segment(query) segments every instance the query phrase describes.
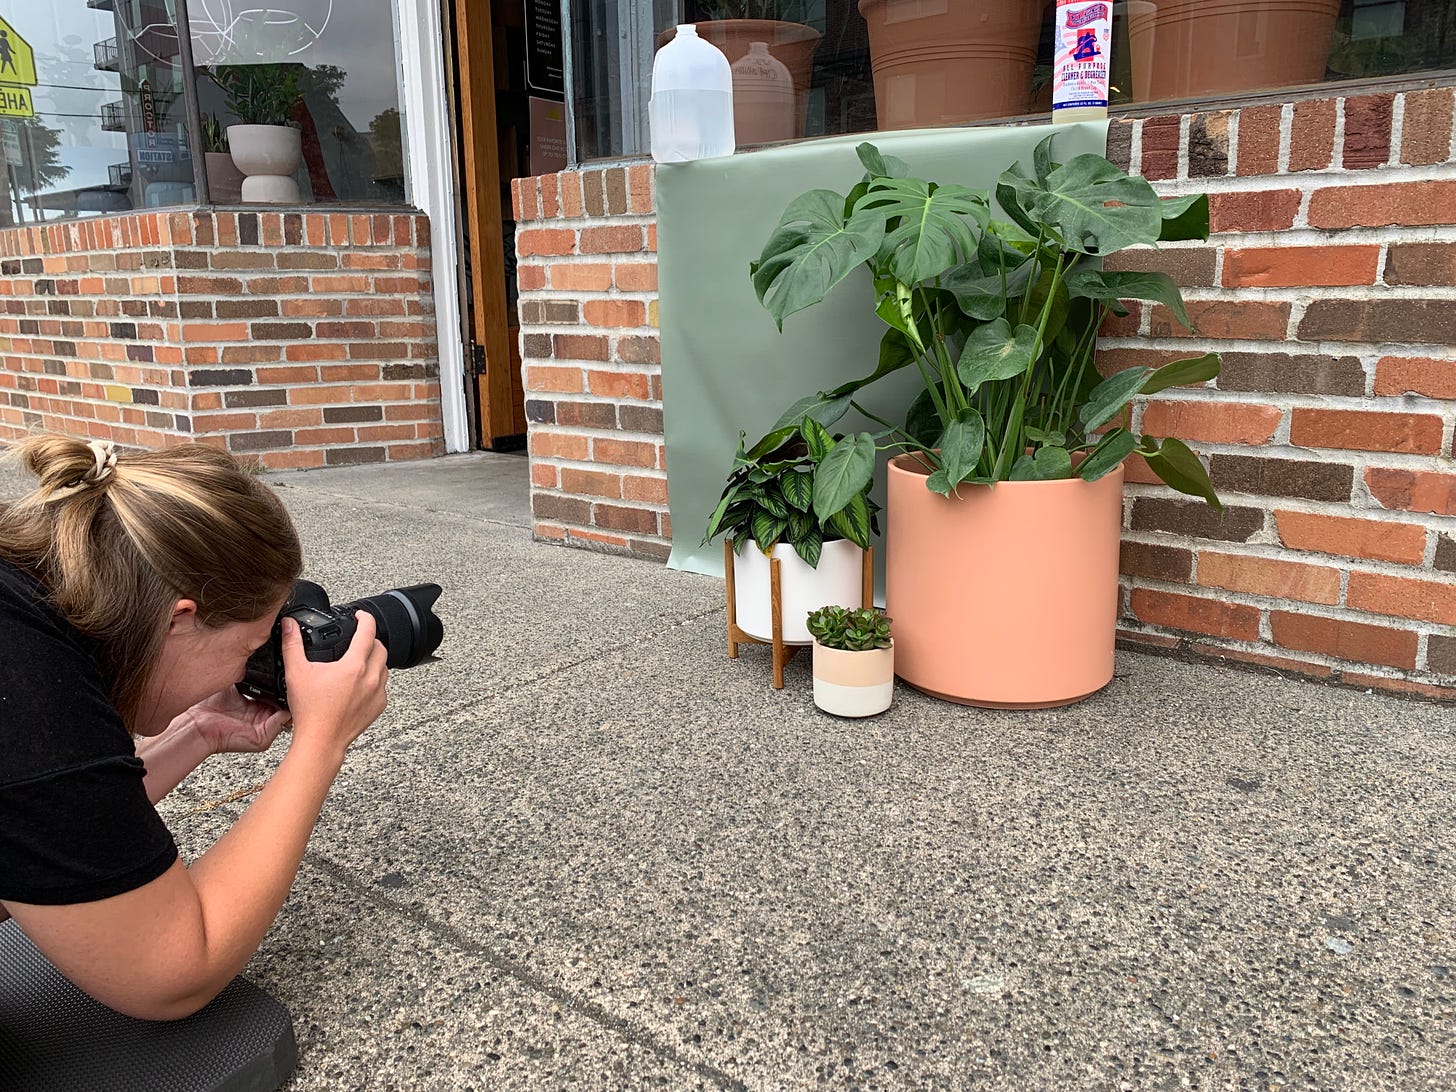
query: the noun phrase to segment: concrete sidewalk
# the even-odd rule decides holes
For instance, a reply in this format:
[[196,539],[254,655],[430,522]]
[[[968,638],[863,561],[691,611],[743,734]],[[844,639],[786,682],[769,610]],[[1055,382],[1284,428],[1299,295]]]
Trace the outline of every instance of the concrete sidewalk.
[[[1014,714],[953,707],[902,688],[889,715],[856,724],[815,713],[805,658],[791,664],[787,689],[773,692],[764,649],[726,659],[720,583],[651,564],[531,542],[524,459],[476,454],[427,463],[274,476],[306,542],[310,576],[344,599],[429,579],[445,586],[443,661],[394,676],[388,713],[358,744],[332,794],[287,907],[247,973],[290,1006],[301,1046],[295,1089],[1259,1088],[1446,1089],[1456,1082],[1456,852],[1451,811],[1456,755],[1449,708],[1143,655],[1120,654],[1117,679],[1103,694],[1067,710]],[[164,804],[184,851],[199,853],[228,826],[276,757],[231,756],[213,760]]]

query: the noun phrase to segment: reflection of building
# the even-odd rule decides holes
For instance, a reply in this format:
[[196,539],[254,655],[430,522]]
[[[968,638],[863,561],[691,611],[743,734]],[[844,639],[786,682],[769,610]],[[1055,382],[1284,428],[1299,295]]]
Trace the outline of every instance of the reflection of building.
[[116,207],[113,197],[130,189],[130,207],[152,207],[193,198],[193,175],[184,119],[180,116],[182,99],[179,42],[165,0],[88,0],[88,8],[113,12],[116,35],[94,44],[94,68],[120,76],[122,98],[101,105],[100,116],[102,130],[127,133],[128,159],[124,173],[113,166],[109,185],[61,194],[46,195],[46,200],[78,197],[81,212],[91,207],[83,194],[92,194],[90,201],[101,201],[96,212]]

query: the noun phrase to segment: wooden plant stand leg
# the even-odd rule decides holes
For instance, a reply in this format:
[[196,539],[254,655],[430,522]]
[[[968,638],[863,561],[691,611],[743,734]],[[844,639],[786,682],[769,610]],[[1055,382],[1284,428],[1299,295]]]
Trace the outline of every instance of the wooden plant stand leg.
[[799,652],[801,646],[785,645],[783,638],[781,572],[778,559],[770,559],[772,640],[766,642],[739,629],[736,618],[735,552],[731,540],[724,540],[724,554],[728,654],[730,658],[738,659],[740,646],[746,643],[771,645],[773,654],[773,685],[775,689],[784,689],[784,668]]
[[724,556],[727,620],[727,641],[729,658],[736,659],[739,655],[740,636],[736,620],[736,592],[735,583],[734,552],[732,540],[724,538]]
[[868,547],[863,551],[862,566],[862,608],[874,608],[874,547]]

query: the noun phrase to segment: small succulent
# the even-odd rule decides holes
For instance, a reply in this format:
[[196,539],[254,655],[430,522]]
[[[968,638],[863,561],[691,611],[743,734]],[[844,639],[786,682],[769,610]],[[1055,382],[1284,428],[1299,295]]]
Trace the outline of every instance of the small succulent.
[[828,648],[850,651],[865,651],[891,647],[891,619],[880,609],[871,607],[854,609],[833,605],[829,605],[808,613],[807,628],[820,644]]

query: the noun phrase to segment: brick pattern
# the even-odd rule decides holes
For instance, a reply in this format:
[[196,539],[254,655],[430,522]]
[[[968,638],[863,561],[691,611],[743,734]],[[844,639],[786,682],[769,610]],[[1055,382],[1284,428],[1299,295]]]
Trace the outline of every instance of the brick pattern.
[[199,210],[144,213],[0,231],[0,443],[39,428],[147,447],[194,440],[219,446],[270,470],[427,457],[444,451],[427,219],[419,213],[259,212]]
[[1452,88],[1254,106],[1215,114],[1114,122],[1110,146],[1126,168],[1147,173],[1164,195],[1208,191],[1213,238],[1114,259],[1118,267],[1165,270],[1182,286],[1196,330],[1181,329],[1161,307],[1145,307],[1103,335],[1099,354],[1104,373],[1215,349],[1224,355],[1224,372],[1212,385],[1166,392],[1138,407],[1134,422],[1153,435],[1177,435],[1200,453],[1229,509],[1223,517],[1166,489],[1141,463],[1129,463],[1123,559],[1123,639],[1130,644],[1188,651],[1341,681],[1446,698],[1456,697],[1456,479],[1450,471],[1456,391],[1456,228]]
[[[1137,408],[1135,423],[1149,432],[1176,434],[1203,456],[1228,507],[1223,516],[1162,486],[1139,460],[1129,461],[1123,560],[1122,639],[1140,647],[1171,649],[1424,696],[1456,697],[1456,471],[1451,470],[1456,368],[1456,172],[1452,168],[1454,91],[1438,88],[1113,122],[1108,154],[1168,195],[1208,191],[1213,238],[1118,256],[1117,268],[1164,270],[1182,286],[1195,329],[1183,329],[1161,306],[1139,305],[1104,330],[1099,357],[1105,373],[1216,349],[1225,357],[1221,378],[1205,388],[1169,391]],[[652,227],[650,165],[524,179],[516,189],[522,276],[522,314],[538,536],[657,556],[666,551]],[[602,384],[604,370],[622,385],[618,394]]]
[[651,166],[636,165],[519,179],[512,185],[520,293],[521,347],[528,423],[535,533],[540,538],[660,559],[667,557],[671,538],[663,440],[653,179]]

